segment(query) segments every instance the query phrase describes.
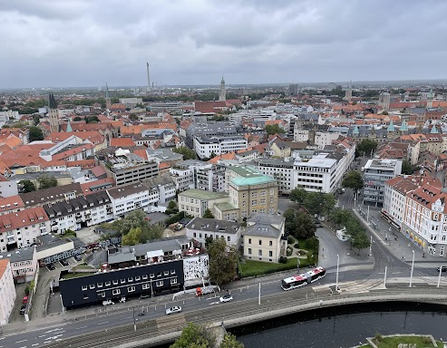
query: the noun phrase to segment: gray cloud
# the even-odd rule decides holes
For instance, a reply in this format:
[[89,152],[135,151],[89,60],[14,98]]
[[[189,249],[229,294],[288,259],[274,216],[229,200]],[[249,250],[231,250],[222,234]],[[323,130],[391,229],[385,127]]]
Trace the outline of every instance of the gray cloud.
[[99,86],[107,82],[111,85],[145,85],[145,62],[150,61],[153,80],[160,84],[218,84],[223,73],[228,84],[283,82],[300,82],[354,80],[383,80],[425,78],[446,78],[444,71],[447,52],[445,42],[447,2],[439,0],[424,2],[397,0],[392,1],[380,0],[304,0],[300,1],[240,0],[175,0],[167,2],[162,0],[133,0],[125,2],[116,0],[47,0],[43,1],[16,0],[0,2],[0,39],[2,50],[0,57],[0,88],[51,86]]

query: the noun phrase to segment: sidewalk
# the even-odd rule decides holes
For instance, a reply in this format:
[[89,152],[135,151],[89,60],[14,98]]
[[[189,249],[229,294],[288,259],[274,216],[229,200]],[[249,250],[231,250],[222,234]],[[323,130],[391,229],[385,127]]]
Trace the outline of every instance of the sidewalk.
[[[368,229],[373,236],[373,242],[377,242],[382,244],[386,248],[394,255],[406,263],[411,263],[412,261],[414,250],[414,257],[415,263],[435,263],[440,264],[445,261],[442,258],[425,253],[404,236],[397,230],[392,227],[380,217],[377,217],[378,210],[370,210],[369,223],[358,208],[353,208],[352,210],[354,214]],[[376,227],[373,228],[375,223]]]

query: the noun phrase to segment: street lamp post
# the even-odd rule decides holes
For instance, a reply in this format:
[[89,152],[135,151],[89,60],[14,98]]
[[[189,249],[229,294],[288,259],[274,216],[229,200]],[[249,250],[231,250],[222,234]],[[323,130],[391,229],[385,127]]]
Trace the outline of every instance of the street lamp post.
[[337,254],[337,259],[336,274],[336,280],[335,289],[338,293],[338,284],[339,268],[339,254]]
[[132,307],[133,311],[133,321],[134,331],[136,331],[136,325],[135,310],[135,306]]
[[411,269],[410,280],[409,287],[412,287],[412,283],[413,275],[414,267],[415,253],[413,249],[412,252],[412,262]]
[[440,286],[441,278],[443,266],[441,265],[439,269],[439,273],[437,285],[438,289]]

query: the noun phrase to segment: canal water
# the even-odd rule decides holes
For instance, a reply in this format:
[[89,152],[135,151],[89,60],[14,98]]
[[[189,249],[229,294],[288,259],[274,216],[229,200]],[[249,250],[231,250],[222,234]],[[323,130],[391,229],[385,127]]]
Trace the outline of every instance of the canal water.
[[437,339],[447,340],[447,307],[422,303],[393,302],[389,303],[360,304],[329,309],[323,309],[304,313],[300,313],[242,327],[231,330],[245,346],[245,348],[290,348],[301,347],[306,348],[321,347],[334,348],[355,346],[361,342],[366,344],[366,337],[373,337],[378,333],[384,335],[399,333],[431,334]]

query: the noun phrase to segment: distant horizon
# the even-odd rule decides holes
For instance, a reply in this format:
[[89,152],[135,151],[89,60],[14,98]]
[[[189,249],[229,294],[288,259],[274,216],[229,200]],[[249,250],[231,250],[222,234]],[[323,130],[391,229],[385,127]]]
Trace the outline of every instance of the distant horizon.
[[[226,84],[226,88],[262,87],[266,88],[271,87],[288,87],[289,85],[296,84],[301,87],[323,87],[332,84],[346,86],[352,83],[353,87],[385,87],[390,86],[394,87],[408,85],[407,87],[437,85],[441,86],[443,85],[447,86],[447,78],[443,79],[415,79],[393,80],[360,80],[307,82],[288,82],[266,83]],[[50,86],[28,87],[22,87],[0,88],[0,91],[27,90],[36,90],[45,91],[74,89],[78,90],[87,89],[105,89],[105,84],[103,85],[79,86]],[[169,84],[165,85],[153,86],[154,90],[170,88],[220,88],[220,84]],[[114,85],[108,84],[108,89],[135,89],[146,90],[148,86],[140,85]]]

